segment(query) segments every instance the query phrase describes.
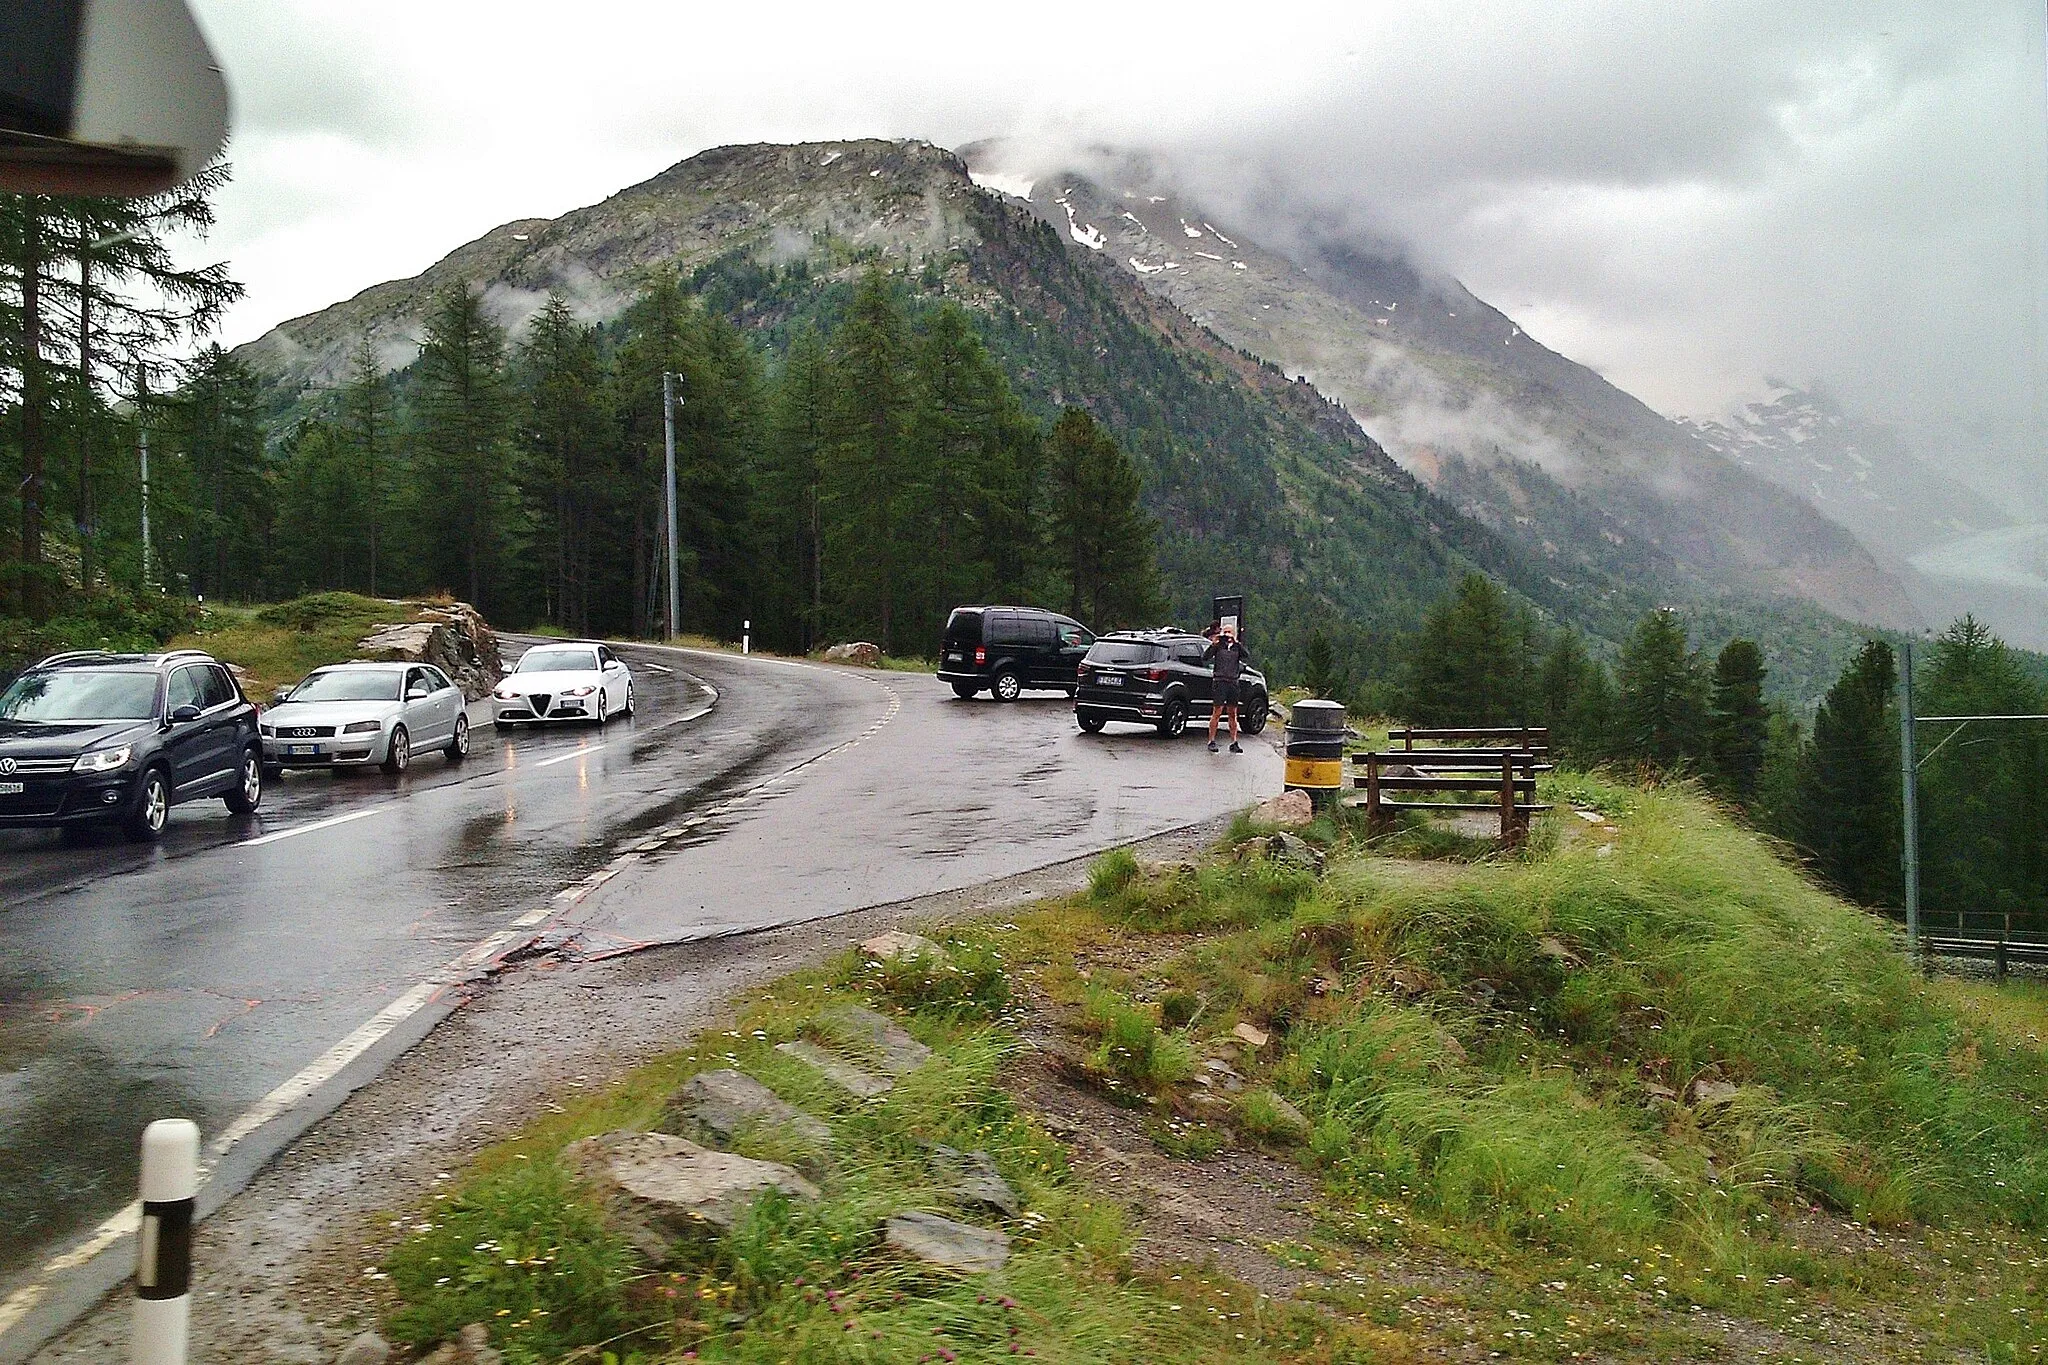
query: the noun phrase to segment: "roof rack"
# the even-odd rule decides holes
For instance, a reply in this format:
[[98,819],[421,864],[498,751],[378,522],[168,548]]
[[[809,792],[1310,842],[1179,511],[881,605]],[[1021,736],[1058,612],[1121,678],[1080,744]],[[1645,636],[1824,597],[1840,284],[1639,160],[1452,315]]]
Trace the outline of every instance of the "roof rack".
[[60,652],[42,659],[36,666],[40,668],[87,658],[110,657],[111,651],[102,649],[91,649]]
[[211,661],[213,656],[202,650],[188,649],[169,650],[158,656],[163,660],[167,661],[173,659],[185,657],[197,657]]

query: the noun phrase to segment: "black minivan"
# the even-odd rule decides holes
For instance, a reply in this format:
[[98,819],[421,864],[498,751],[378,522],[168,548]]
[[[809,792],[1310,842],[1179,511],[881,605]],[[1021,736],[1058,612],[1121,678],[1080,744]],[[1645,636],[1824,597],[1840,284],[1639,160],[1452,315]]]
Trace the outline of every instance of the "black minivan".
[[987,688],[997,701],[1012,702],[1026,689],[1076,691],[1079,663],[1095,640],[1095,634],[1068,617],[1039,608],[991,605],[957,607],[950,613],[942,639],[939,675],[964,700]]

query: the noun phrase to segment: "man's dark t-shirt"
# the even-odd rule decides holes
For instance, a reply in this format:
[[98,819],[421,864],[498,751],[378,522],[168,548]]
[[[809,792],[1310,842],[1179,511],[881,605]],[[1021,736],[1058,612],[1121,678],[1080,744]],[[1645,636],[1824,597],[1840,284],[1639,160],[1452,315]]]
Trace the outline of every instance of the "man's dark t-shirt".
[[1227,704],[1235,702],[1237,687],[1243,667],[1250,662],[1250,656],[1240,639],[1217,639],[1204,651],[1204,661],[1211,664],[1216,701]]

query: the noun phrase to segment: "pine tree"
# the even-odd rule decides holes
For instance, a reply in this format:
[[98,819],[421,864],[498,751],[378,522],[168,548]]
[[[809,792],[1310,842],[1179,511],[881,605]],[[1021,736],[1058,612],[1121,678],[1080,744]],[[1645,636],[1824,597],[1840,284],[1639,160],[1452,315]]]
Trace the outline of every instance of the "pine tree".
[[825,566],[822,555],[822,479],[836,399],[828,357],[815,329],[807,325],[794,333],[775,388],[758,504],[769,566],[778,589],[773,600],[781,606],[770,621],[785,617],[795,624],[787,634],[764,622],[763,641],[808,653],[821,644]]
[[836,622],[852,633],[871,633],[885,652],[892,650],[907,547],[903,544],[904,463],[910,408],[909,348],[905,323],[888,280],[878,268],[869,271],[856,290],[846,318],[832,338],[833,369],[839,378],[833,436],[824,461],[825,553],[835,566]]
[[599,505],[611,483],[606,458],[609,444],[603,402],[603,370],[594,329],[578,322],[561,296],[550,295],[517,352],[514,371],[522,397],[519,427],[519,491],[525,506],[530,548],[541,574],[541,611],[546,621],[579,634],[588,634],[592,546]]
[[1111,435],[1083,410],[1069,407],[1054,426],[1048,445],[1047,470],[1049,511],[1048,530],[1054,564],[1066,590],[1066,611],[1099,630],[1135,625],[1156,608],[1158,597],[1154,559],[1154,523],[1138,504],[1142,481],[1135,466]]
[[1573,629],[1557,634],[1541,665],[1538,682],[1544,719],[1554,754],[1582,764],[1597,761],[1606,755],[1615,704],[1613,684],[1605,665],[1589,656],[1583,638]]
[[1646,613],[1623,650],[1620,670],[1616,744],[1619,756],[1675,773],[1700,761],[1706,754],[1707,678],[1698,655],[1690,649],[1684,621],[1671,609]]
[[1534,713],[1531,625],[1490,578],[1474,571],[1465,575],[1450,594],[1433,604],[1406,654],[1406,707],[1412,720],[1423,726],[1494,726],[1529,723]]
[[193,591],[211,596],[260,596],[264,582],[272,501],[260,421],[258,383],[248,367],[216,345],[209,345],[191,363],[169,414],[170,456],[179,461],[192,514],[181,561]]
[[1712,710],[1709,739],[1709,766],[1715,785],[1723,794],[1745,808],[1754,805],[1769,736],[1770,712],[1762,691],[1766,673],[1760,649],[1750,640],[1730,640],[1717,658],[1712,689]]
[[1900,786],[1894,696],[1898,674],[1890,645],[1874,640],[1863,647],[1824,698],[1815,719],[1812,743],[1804,751],[1797,784],[1796,812],[1791,822],[1798,843],[1810,854],[1819,873],[1846,897],[1866,905],[1897,905],[1900,892]]
[[455,589],[488,614],[504,605],[497,576],[508,535],[506,411],[503,374],[504,340],[502,330],[483,313],[479,294],[459,284],[444,292],[433,307],[418,364],[413,437],[420,469],[420,541],[427,548],[426,564],[441,586]]
[[1340,667],[1329,639],[1322,626],[1313,627],[1304,651],[1302,687],[1314,697],[1327,700],[1343,700],[1351,693],[1349,671]]
[[389,509],[389,404],[383,373],[372,341],[367,334],[360,338],[352,354],[348,380],[341,399],[342,417],[339,434],[345,445],[349,497],[365,541],[363,586],[370,595],[378,596],[384,537]]

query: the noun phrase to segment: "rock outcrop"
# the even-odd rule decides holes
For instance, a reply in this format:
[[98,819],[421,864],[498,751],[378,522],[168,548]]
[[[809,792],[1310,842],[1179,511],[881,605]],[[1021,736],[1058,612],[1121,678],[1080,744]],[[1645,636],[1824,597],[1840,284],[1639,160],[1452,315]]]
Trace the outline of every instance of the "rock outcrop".
[[882,656],[880,648],[871,642],[851,642],[831,646],[824,651],[823,657],[825,661],[864,667],[876,667]]
[[736,1225],[754,1199],[772,1190],[805,1201],[816,1200],[821,1192],[790,1166],[708,1149],[680,1137],[650,1132],[617,1131],[579,1140],[563,1150],[564,1165],[588,1185],[605,1211],[607,1224],[651,1263],[663,1260],[674,1242],[707,1228],[728,1229]]
[[737,1070],[728,1068],[696,1074],[682,1085],[668,1105],[667,1125],[674,1131],[698,1131],[724,1144],[755,1125],[782,1126],[808,1142],[821,1146],[831,1143],[831,1130],[824,1122],[786,1102],[759,1081]]
[[382,626],[355,646],[361,658],[429,663],[444,670],[471,701],[487,696],[505,674],[496,635],[475,607],[459,602],[419,602],[414,620]]
[[890,1216],[884,1223],[885,1243],[892,1249],[938,1267],[972,1273],[999,1271],[1009,1258],[1009,1238],[1003,1231],[976,1227],[928,1213],[912,1211]]

